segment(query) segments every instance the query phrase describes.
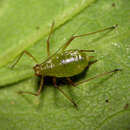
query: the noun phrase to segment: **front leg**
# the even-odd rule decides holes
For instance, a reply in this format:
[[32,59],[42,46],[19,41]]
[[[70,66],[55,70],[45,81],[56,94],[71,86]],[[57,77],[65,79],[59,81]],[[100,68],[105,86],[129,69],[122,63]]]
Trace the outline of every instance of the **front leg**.
[[24,54],[28,55],[29,57],[33,59],[37,64],[38,62],[34,56],[30,53],[27,51],[23,51],[20,55],[16,61],[10,68],[13,69],[20,60]]
[[30,94],[35,96],[39,96],[42,90],[44,81],[44,77],[43,76],[41,77],[40,86],[37,92],[37,93],[30,92],[20,91],[17,93],[22,94]]

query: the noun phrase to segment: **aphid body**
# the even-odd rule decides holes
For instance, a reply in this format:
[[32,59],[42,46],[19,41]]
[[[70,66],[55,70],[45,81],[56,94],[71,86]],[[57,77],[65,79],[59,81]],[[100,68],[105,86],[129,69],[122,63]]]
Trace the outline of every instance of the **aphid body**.
[[63,77],[71,77],[80,73],[88,66],[88,62],[91,61],[92,57],[87,55],[86,54],[84,51],[78,50],[67,50],[65,51],[61,52],[63,53],[58,53],[50,59],[48,59],[45,63],[39,64],[37,64],[34,68],[35,73],[37,76],[42,75],[46,76]]

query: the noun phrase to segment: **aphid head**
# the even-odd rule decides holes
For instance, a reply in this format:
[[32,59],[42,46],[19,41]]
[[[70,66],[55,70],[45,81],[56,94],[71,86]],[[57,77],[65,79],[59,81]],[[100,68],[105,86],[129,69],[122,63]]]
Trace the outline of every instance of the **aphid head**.
[[36,64],[33,68],[35,72],[35,75],[40,76],[41,74],[41,66],[38,64]]

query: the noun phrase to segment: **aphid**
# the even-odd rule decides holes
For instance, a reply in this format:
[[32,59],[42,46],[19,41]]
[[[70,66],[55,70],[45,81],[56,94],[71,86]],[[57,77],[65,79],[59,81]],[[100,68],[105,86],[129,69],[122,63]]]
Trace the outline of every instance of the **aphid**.
[[[31,94],[36,96],[40,95],[44,82],[44,77],[49,76],[53,77],[53,81],[54,87],[58,89],[77,109],[77,104],[56,84],[56,78],[62,77],[66,78],[71,85],[76,86],[82,83],[87,82],[89,81],[105,75],[108,74],[119,71],[121,69],[115,69],[109,72],[107,72],[97,75],[96,76],[83,81],[81,81],[77,83],[73,83],[73,80],[72,82],[71,77],[76,75],[82,72],[87,66],[88,68],[88,64],[93,61],[93,56],[89,56],[85,53],[94,52],[94,50],[84,50],[76,49],[66,50],[66,49],[74,39],[94,34],[108,30],[112,30],[116,28],[117,26],[117,25],[109,27],[93,32],[85,34],[73,36],[71,36],[69,40],[58,49],[54,54],[50,55],[50,50],[49,48],[50,42],[49,42],[51,34],[52,34],[54,26],[54,21],[51,26],[50,34],[49,35],[47,41],[47,51],[48,57],[44,62],[40,64],[36,64],[33,68],[36,76],[40,76],[41,77],[40,86],[37,92],[36,93],[30,92],[25,92],[21,91],[18,93],[23,94]],[[25,51],[23,52],[22,52],[20,56],[16,62],[12,67],[14,67],[18,62],[24,53],[31,57],[36,63],[38,63],[37,61],[29,52]]]

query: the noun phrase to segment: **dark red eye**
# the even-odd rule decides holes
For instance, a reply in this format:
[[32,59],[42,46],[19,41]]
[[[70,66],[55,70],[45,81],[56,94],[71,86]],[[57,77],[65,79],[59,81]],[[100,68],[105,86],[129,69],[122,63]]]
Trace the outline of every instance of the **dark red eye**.
[[33,68],[35,71],[39,69],[40,68],[38,64],[36,64]]

